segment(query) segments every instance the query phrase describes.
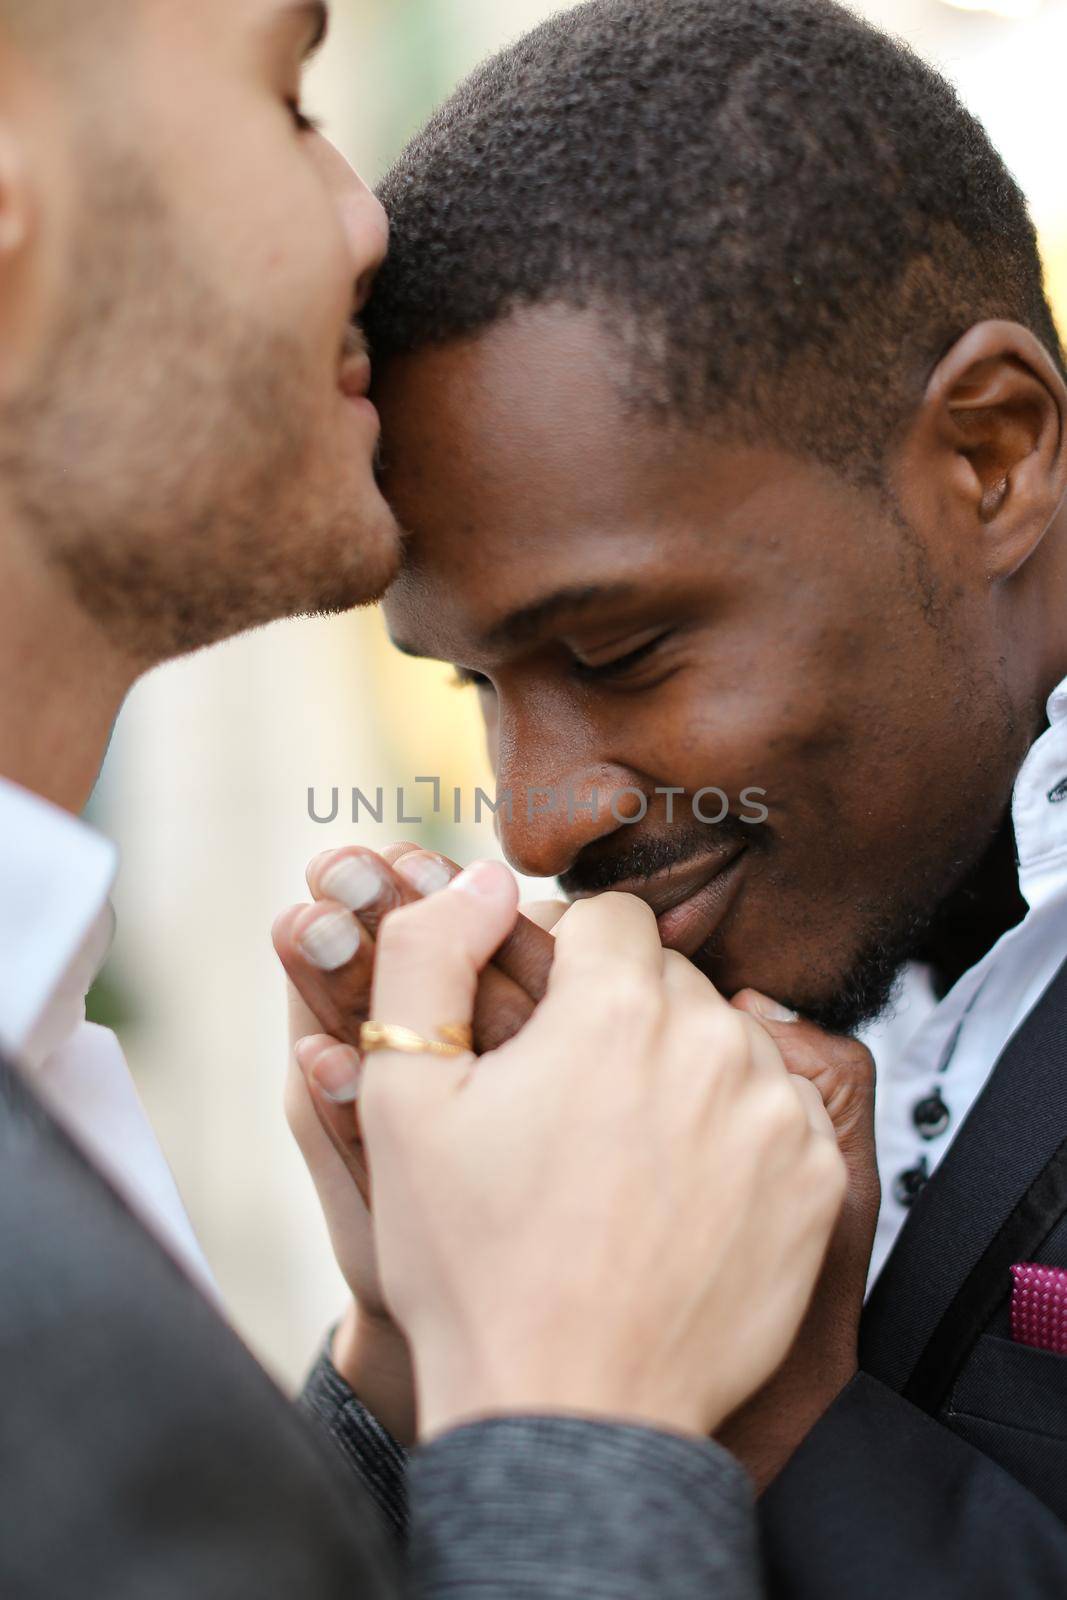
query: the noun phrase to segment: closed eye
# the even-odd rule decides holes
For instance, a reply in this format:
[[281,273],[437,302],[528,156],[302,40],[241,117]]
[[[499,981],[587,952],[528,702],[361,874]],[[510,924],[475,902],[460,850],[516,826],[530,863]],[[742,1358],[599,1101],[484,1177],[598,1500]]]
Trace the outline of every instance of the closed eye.
[[[571,670],[581,682],[609,682],[624,678],[654,655],[670,636],[672,630],[666,630],[623,655],[606,662],[588,663],[576,658],[572,660]],[[453,687],[462,688],[474,687],[481,691],[493,691],[492,681],[484,675],[462,667],[456,667],[452,681]]]
[[576,659],[573,665],[574,674],[584,681],[606,681],[623,677],[654,655],[670,636],[670,630],[666,630],[625,654],[612,660],[593,664]]

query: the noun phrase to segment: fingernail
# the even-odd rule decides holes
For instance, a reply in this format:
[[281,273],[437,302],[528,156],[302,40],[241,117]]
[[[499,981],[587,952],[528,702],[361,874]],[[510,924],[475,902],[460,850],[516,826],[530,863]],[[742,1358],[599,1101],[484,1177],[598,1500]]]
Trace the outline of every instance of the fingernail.
[[341,903],[354,912],[361,911],[380,897],[384,884],[383,876],[366,857],[343,856],[322,873],[319,882],[320,889],[324,895]]
[[499,876],[501,869],[500,864],[492,861],[480,861],[474,863],[457,877],[451,880],[450,889],[481,897],[493,896],[499,889]]
[[455,875],[442,861],[432,856],[406,855],[395,863],[394,870],[414,886],[422,896],[427,896],[436,893],[453,881]]
[[316,1058],[311,1069],[311,1078],[324,1097],[337,1104],[350,1104],[358,1098],[362,1066],[358,1054],[352,1047],[338,1043],[324,1049]]
[[799,1013],[766,996],[754,991],[750,991],[753,995],[757,1015],[764,1020],[779,1022],[796,1022],[799,1018]]
[[360,928],[351,913],[346,911],[326,914],[311,923],[299,939],[300,948],[310,963],[325,972],[333,972],[344,966],[354,957],[360,946]]

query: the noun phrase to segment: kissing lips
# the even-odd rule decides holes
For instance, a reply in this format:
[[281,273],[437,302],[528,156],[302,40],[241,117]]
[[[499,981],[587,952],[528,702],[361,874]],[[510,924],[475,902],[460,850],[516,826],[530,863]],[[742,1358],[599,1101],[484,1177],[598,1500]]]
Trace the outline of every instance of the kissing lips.
[[717,867],[706,881],[686,898],[656,918],[662,945],[692,958],[712,936],[732,905],[742,881],[745,850],[743,845],[725,865]]
[[713,857],[667,869],[647,877],[617,882],[611,885],[611,891],[631,894],[647,903],[655,914],[662,945],[692,958],[713,934],[730,908],[741,885],[746,844],[742,842]]
[[376,427],[381,427],[377,410],[369,398],[372,375],[370,358],[360,340],[359,345],[351,350],[343,360],[338,381],[340,392],[351,407],[371,420]]

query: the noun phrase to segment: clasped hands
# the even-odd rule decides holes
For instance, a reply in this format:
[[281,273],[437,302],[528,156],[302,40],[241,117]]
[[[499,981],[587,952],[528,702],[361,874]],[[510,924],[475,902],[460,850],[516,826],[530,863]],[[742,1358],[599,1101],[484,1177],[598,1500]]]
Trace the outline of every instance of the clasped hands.
[[[333,1345],[338,1370],[401,1443],[495,1411],[568,1410],[719,1436],[766,1485],[856,1369],[856,1332],[878,1201],[872,1130],[873,1073],[868,1052],[745,992],[728,1005],[688,960],[661,949],[652,912],[628,895],[517,910],[517,887],[504,869],[486,865],[459,879],[455,864],[407,844],[378,855],[355,846],[316,857],[307,873],[313,904],[288,910],[274,924],[274,944],[289,976],[293,1054],[286,1090],[287,1115],[317,1188],[339,1263],[354,1298]],[[434,1036],[440,1024],[473,1020],[476,1055],[450,1062],[382,1053],[361,1063],[354,1045],[369,1015]]]

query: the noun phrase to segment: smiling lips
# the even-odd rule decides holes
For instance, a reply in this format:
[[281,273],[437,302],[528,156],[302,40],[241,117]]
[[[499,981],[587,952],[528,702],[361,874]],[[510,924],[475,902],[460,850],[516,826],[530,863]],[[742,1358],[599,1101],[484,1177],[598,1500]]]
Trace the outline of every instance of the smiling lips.
[[690,957],[696,954],[714,932],[729,908],[741,878],[741,861],[747,846],[742,842],[712,857],[664,870],[649,877],[619,882],[611,886],[612,892],[629,893],[646,902],[656,915],[660,938],[664,946]]

